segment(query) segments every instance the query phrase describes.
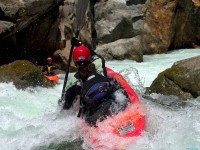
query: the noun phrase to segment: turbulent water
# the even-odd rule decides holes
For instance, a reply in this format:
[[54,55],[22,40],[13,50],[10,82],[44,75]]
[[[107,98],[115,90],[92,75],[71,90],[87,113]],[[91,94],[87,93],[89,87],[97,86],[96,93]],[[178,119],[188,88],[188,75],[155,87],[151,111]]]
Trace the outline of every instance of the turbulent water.
[[[41,150],[56,149],[60,150],[69,149],[84,149],[86,142],[79,140],[80,134],[78,125],[80,120],[76,116],[77,107],[69,111],[64,111],[60,112],[57,102],[61,95],[63,79],[59,81],[61,82],[53,88],[44,88],[40,87],[23,90],[17,90],[12,83],[0,83],[0,145],[2,150]],[[179,60],[195,56],[200,55],[200,49],[192,49],[190,50],[180,50],[165,54],[160,55],[144,56],[144,62],[138,63],[129,60],[121,61],[113,61],[107,62],[107,66],[116,71],[119,71],[129,82],[133,88],[137,91],[146,110],[146,119],[147,123],[145,131],[141,137],[137,140],[135,144],[130,146],[128,149],[141,150],[200,150],[200,97],[191,102],[187,102],[183,107],[166,107],[141,97],[146,87],[148,87],[160,72],[170,67],[175,62]],[[165,97],[161,95],[153,95],[162,99],[176,100],[174,97]]]

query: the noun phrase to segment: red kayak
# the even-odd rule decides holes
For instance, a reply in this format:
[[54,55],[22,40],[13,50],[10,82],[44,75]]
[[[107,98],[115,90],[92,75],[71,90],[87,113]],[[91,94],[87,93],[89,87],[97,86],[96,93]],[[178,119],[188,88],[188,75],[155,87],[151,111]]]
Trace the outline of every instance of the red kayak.
[[83,138],[86,145],[93,149],[104,150],[112,150],[125,149],[134,143],[140,135],[141,135],[145,128],[145,111],[137,95],[124,78],[119,74],[108,68],[107,69],[108,75],[114,77],[123,87],[126,91],[128,95],[130,100],[130,104],[128,106],[125,110],[112,117],[108,117],[106,120],[97,123],[97,127],[92,127],[88,125],[83,121],[81,122],[81,126],[83,133]]
[[52,76],[44,75],[45,77],[54,83],[58,83],[59,78],[58,77],[57,75]]

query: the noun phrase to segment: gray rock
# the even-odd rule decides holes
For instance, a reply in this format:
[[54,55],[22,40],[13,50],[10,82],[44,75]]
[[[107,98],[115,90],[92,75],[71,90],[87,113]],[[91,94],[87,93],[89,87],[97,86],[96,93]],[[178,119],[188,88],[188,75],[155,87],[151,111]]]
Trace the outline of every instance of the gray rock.
[[95,21],[95,26],[97,33],[98,41],[101,45],[102,44],[113,42],[117,40],[127,38],[132,38],[142,32],[138,31],[139,27],[137,29],[135,24],[133,28],[133,22],[139,21],[140,20],[144,18],[142,17],[137,17],[139,16],[143,16],[143,15],[137,6],[130,6],[132,7],[127,6],[125,2],[112,0],[110,1],[103,2],[96,4],[95,9],[95,17],[96,23]]
[[142,47],[140,41],[140,37],[138,36],[139,37],[135,37],[127,39],[121,39],[114,42],[108,44],[104,44],[100,46],[98,46],[95,52],[96,52],[105,58],[105,59],[110,60],[116,59],[119,60],[127,59],[136,60],[138,62],[142,62],[143,60]]
[[13,26],[14,28],[14,23],[6,21],[0,21],[0,34],[2,34],[8,31],[12,30]]

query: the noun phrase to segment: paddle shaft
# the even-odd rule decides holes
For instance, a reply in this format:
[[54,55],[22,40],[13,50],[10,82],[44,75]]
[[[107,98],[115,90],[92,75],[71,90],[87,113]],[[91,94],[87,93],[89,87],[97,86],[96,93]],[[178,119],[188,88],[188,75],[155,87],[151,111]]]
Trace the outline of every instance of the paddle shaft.
[[[77,28],[77,29],[75,37],[78,38],[83,21],[84,16],[88,5],[88,1],[90,0],[79,0],[77,4],[76,11]],[[74,49],[74,45],[71,46],[69,57],[68,62],[68,63],[65,76],[63,87],[61,97],[61,101],[63,97],[65,92],[65,89],[68,79],[69,70],[71,62],[73,50]]]
[[[64,81],[62,92],[61,99],[64,95],[65,89],[67,82],[68,78],[69,70],[71,64],[72,54],[74,47],[74,45],[72,45],[70,51],[68,62],[67,68]],[[76,36],[74,37],[78,38],[79,32],[80,32],[77,28]]]

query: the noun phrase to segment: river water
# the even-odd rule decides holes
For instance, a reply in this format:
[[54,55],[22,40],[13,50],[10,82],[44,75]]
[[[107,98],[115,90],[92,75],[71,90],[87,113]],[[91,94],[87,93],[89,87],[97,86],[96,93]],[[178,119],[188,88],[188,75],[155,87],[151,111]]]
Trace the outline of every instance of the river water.
[[[63,75],[60,75],[61,79],[59,84],[52,88],[44,88],[40,87],[34,88],[29,88],[25,90],[17,90],[12,83],[0,83],[0,150],[44,150],[55,149],[59,150],[70,149],[83,149],[85,144],[84,141],[79,140],[80,135],[79,128],[79,120],[76,116],[76,109],[60,112],[60,108],[57,106],[57,102],[61,94],[63,83]],[[106,65],[115,71],[120,72],[137,92],[146,110],[146,119],[147,123],[145,131],[141,137],[132,145],[126,149],[143,150],[200,150],[200,97],[188,103],[185,107],[171,108],[160,105],[142,97],[146,87],[150,86],[152,82],[160,72],[170,67],[176,61],[200,55],[200,49],[185,49],[171,52],[167,54],[144,56],[144,62],[140,63],[128,60],[120,61],[112,61],[106,62]],[[154,95],[160,98],[174,100],[176,99],[172,97],[165,97],[161,95]]]

